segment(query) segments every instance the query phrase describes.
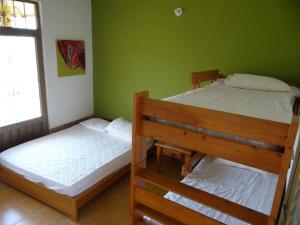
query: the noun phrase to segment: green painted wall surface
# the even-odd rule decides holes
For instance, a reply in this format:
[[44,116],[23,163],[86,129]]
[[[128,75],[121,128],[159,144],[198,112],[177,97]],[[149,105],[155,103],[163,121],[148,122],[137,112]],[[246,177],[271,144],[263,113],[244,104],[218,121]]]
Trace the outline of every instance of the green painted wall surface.
[[[94,91],[95,111],[97,115],[113,118],[121,116],[131,119],[132,103],[132,93],[143,90],[149,90],[152,97],[161,98],[177,94],[190,89],[189,75],[192,71],[196,71],[219,68],[225,74],[235,72],[250,73],[274,76],[287,81],[300,82],[300,0],[153,0],[92,0],[93,20],[94,74]],[[173,10],[178,7],[184,8],[184,13],[182,17],[176,17]]]

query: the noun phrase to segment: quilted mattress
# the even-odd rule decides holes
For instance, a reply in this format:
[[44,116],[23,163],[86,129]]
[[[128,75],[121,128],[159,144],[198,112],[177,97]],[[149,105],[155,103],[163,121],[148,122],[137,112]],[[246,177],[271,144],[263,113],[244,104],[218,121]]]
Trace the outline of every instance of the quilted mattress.
[[110,174],[130,163],[131,147],[131,143],[127,141],[111,135],[107,133],[90,129],[79,124],[72,127],[14,147],[0,154],[0,164],[34,182],[42,184],[51,189],[59,193],[72,197],[78,195]]

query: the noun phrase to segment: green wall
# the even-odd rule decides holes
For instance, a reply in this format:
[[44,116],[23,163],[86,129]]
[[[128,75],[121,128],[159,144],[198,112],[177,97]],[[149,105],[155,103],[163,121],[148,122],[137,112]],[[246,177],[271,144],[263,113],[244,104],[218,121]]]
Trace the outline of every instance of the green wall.
[[[96,115],[112,118],[123,116],[130,119],[132,107],[132,93],[143,90],[149,90],[152,97],[160,98],[180,93],[191,88],[189,81],[189,75],[192,71],[196,71],[219,68],[225,74],[235,72],[250,73],[275,76],[286,81],[300,81],[300,0],[294,0],[136,0],[92,0],[93,20],[94,74],[94,91],[95,111]],[[182,17],[176,17],[173,10],[178,7],[184,8],[184,13]]]

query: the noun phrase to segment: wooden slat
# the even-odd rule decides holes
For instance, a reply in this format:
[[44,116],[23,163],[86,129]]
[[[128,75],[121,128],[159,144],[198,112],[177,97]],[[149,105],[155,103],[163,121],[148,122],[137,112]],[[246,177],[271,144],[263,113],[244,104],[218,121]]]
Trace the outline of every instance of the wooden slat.
[[207,206],[215,209],[236,218],[255,225],[263,225],[268,223],[268,216],[264,214],[255,211],[233,202],[224,199],[206,192],[200,190],[173,180],[167,177],[148,170],[144,170],[139,173],[137,178],[144,180],[169,191],[171,191],[185,197],[198,202]]
[[290,164],[291,159],[293,152],[294,143],[296,138],[297,132],[299,125],[299,118],[295,116],[293,118],[292,124],[291,124],[288,137],[286,141],[286,145],[284,153],[282,162],[280,168],[279,179],[277,185],[274,199],[271,212],[271,217],[268,224],[271,225],[276,224],[279,213],[281,207],[281,203],[285,188],[286,180],[287,175]]
[[168,143],[177,145],[188,149],[192,149],[201,153],[213,156],[222,158],[257,168],[270,172],[277,174],[279,172],[282,156],[282,154],[275,152],[231,141],[220,138],[197,133],[196,132],[186,131],[183,129],[172,127],[145,120],[144,119],[141,132],[144,136],[153,138],[153,139]]
[[152,219],[165,225],[184,225],[184,224],[177,221],[171,218],[156,211],[150,208],[139,204],[138,206],[137,204],[136,210],[142,213],[143,215],[147,216]]
[[285,140],[288,134],[289,124],[282,123],[255,118],[234,114],[203,108],[191,106],[158,100],[150,99],[145,98],[142,102],[142,113],[145,115],[191,125],[204,128],[222,132],[237,136],[244,137],[250,139],[264,142],[281,146],[285,146]]
[[168,200],[146,191],[144,189],[137,187],[135,187],[135,200],[141,204],[142,204],[153,209],[154,210],[159,212],[184,224],[189,225],[199,225],[200,222],[201,224],[202,225],[210,225],[223,224],[211,218],[204,215],[198,213],[192,210]]

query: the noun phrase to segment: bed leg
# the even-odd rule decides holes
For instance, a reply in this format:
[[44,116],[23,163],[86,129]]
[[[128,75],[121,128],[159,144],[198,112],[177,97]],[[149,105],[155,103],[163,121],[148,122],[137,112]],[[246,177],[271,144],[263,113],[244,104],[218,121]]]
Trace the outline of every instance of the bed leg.
[[78,213],[73,213],[75,214],[69,215],[69,217],[70,219],[75,222],[78,222],[79,216],[78,218]]
[[77,207],[77,202],[75,201],[70,214],[69,215],[70,219],[75,222],[78,222],[79,216],[78,214],[79,210]]

